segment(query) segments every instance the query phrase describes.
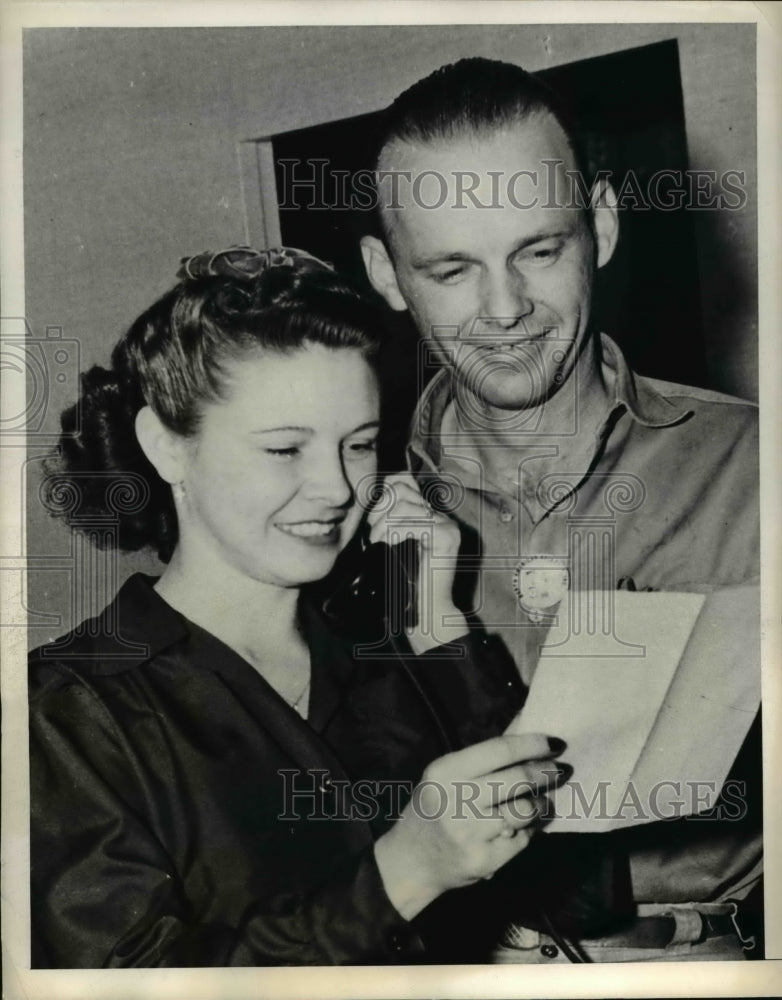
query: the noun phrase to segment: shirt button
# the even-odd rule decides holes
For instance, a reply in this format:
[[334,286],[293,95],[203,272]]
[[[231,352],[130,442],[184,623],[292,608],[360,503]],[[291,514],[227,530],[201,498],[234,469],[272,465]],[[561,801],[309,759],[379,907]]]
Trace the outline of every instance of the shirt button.
[[334,790],[334,786],[333,782],[330,777],[325,777],[321,782],[320,787],[320,791],[324,794],[330,793]]
[[405,935],[399,932],[395,931],[389,934],[388,939],[388,946],[390,950],[398,953],[404,951],[406,944]]
[[555,958],[559,953],[558,949],[555,945],[551,944],[547,944],[542,946],[540,950],[542,955],[547,958]]
[[499,515],[501,522],[505,523],[509,523],[513,521],[514,517],[513,513],[507,508],[503,508]]

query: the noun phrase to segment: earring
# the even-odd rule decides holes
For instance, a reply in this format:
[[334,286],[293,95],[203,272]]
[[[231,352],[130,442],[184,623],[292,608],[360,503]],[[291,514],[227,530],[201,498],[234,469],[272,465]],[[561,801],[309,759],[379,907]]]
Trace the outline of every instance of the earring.
[[184,501],[186,494],[184,483],[181,481],[172,484],[171,488],[175,499],[181,502]]

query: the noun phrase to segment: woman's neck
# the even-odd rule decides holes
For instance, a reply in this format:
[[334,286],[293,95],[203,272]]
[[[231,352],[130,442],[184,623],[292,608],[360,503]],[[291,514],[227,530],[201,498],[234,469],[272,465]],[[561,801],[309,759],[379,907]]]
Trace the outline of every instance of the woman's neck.
[[304,644],[297,628],[297,604],[300,590],[254,580],[218,560],[200,560],[179,545],[155,588],[162,598],[185,617],[210,632],[245,658],[265,674],[264,663],[271,670],[280,659],[296,660],[301,658]]

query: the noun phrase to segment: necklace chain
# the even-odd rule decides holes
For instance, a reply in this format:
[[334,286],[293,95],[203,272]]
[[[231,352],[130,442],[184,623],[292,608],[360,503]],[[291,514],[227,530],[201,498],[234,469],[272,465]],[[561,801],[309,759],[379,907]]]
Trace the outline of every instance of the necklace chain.
[[293,709],[297,711],[300,715],[305,716],[306,714],[306,705],[305,696],[309,694],[311,682],[310,676],[308,672],[306,681],[301,691],[294,699],[289,701],[289,703]]

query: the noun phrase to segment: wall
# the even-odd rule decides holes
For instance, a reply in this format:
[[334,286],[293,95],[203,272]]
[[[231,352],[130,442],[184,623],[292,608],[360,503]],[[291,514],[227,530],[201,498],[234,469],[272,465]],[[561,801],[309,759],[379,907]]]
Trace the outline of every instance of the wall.
[[[754,25],[625,25],[261,28],[239,29],[36,29],[25,32],[25,120],[26,316],[36,336],[54,324],[80,343],[80,367],[107,360],[110,346],[134,316],[171,284],[181,255],[246,240],[236,143],[243,140],[376,109],[434,67],[468,54],[513,60],[532,70],[674,37],[678,38],[691,167],[745,170],[750,199],[745,211],[727,214],[700,213],[697,220],[705,328],[708,332],[710,370],[715,388],[755,398],[757,381]],[[32,630],[35,643],[68,628],[81,613],[68,596],[64,571],[29,573],[29,608],[54,614],[51,621]],[[46,556],[70,552],[69,534],[31,502],[28,527],[31,550]],[[60,409],[75,398],[72,378],[51,388],[45,428],[54,431]],[[139,556],[119,562],[120,578],[136,567],[154,569],[154,560]],[[40,463],[33,461],[30,481],[34,492]]]

